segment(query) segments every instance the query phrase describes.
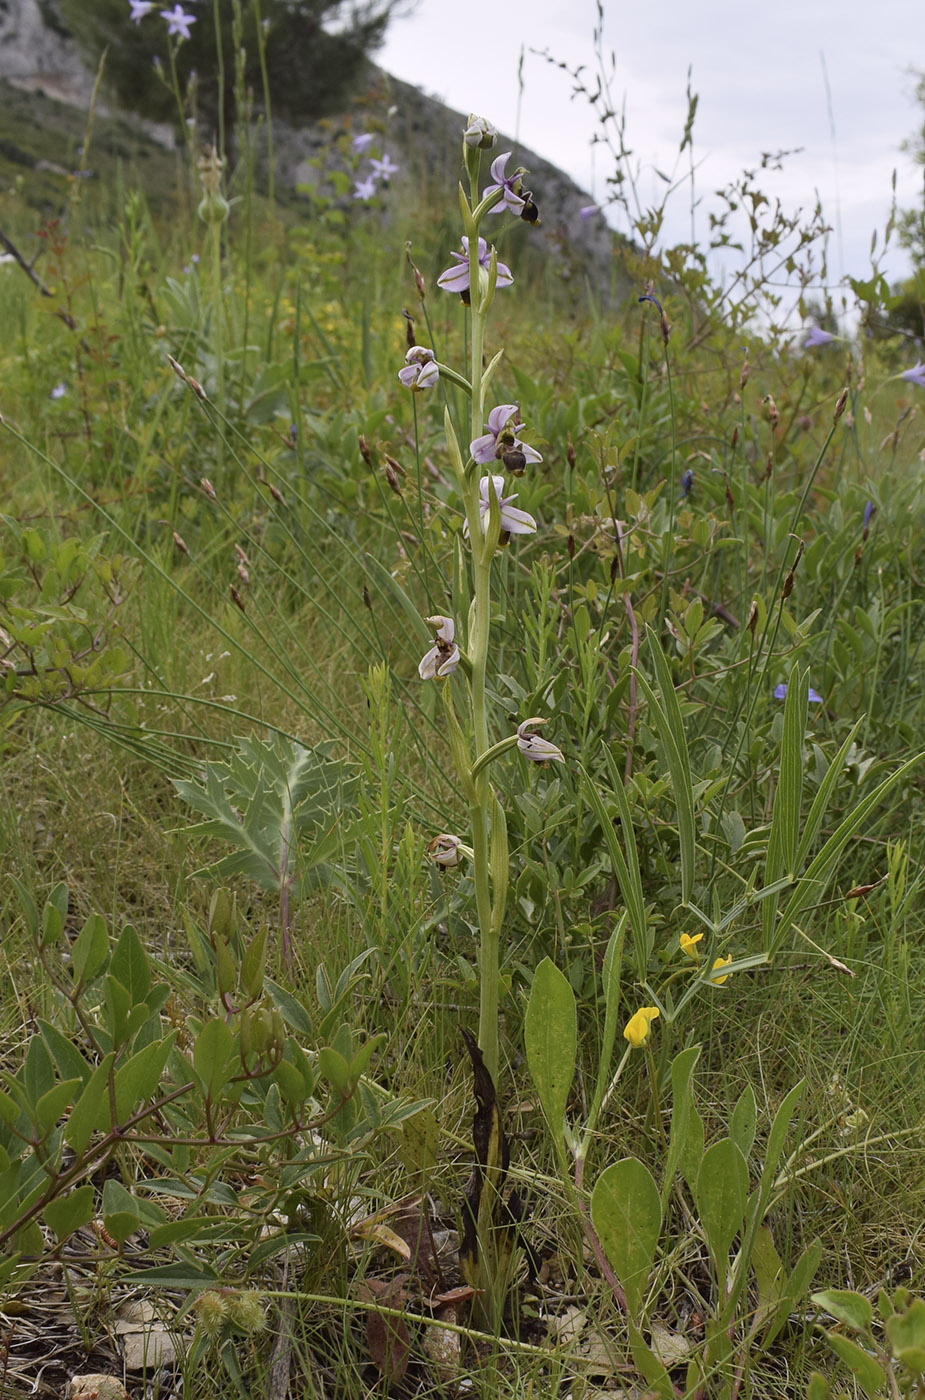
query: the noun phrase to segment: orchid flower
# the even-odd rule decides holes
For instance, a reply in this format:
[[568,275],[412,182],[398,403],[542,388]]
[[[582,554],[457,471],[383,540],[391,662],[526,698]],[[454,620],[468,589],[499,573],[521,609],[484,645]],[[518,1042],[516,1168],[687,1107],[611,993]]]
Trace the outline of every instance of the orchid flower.
[[533,727],[546,723],[544,718],[530,718],[517,727],[517,746],[525,756],[533,761],[541,764],[553,761],[565,762],[564,755],[558,747],[535,733],[531,732]]
[[398,378],[405,387],[413,391],[425,390],[434,386],[439,378],[439,368],[432,350],[421,346],[412,346],[405,355],[406,366],[398,372]]
[[452,675],[456,669],[460,659],[459,647],[454,643],[455,625],[452,619],[439,615],[425,619],[435,630],[435,644],[420,661],[418,669],[422,680],[442,678]]
[[472,857],[472,852],[470,847],[464,845],[459,837],[446,833],[438,835],[431,840],[428,847],[428,853],[431,860],[436,864],[447,869],[459,866],[465,856]]
[[658,1008],[649,1006],[640,1008],[630,1019],[624,1028],[623,1035],[632,1048],[642,1048],[648,1039],[651,1023],[661,1015]]
[[520,217],[527,202],[521,193],[522,176],[527,172],[520,167],[511,177],[506,175],[505,167],[513,152],[509,151],[497,156],[490,166],[491,179],[495,182],[484,189],[483,199],[501,190],[502,198],[492,208],[491,213],[501,213],[507,210]]
[[[543,460],[539,452],[518,439],[511,429],[525,425],[516,423],[518,404],[503,404],[492,409],[488,416],[487,433],[470,443],[470,453],[477,464],[488,464],[495,460],[502,460],[515,475],[521,474],[526,463],[535,463]],[[520,454],[523,460],[508,461],[512,455]]]
[[[497,498],[500,511],[500,526],[502,533],[511,534],[536,533],[537,524],[534,518],[526,512],[509,504],[517,498],[516,493],[507,497],[503,497],[504,477],[499,475],[485,476],[480,479],[480,512],[482,532],[487,533],[490,511],[490,500],[489,493],[493,486]],[[464,536],[468,536],[468,520],[464,525]]]
[[[437,280],[437,285],[448,292],[468,293],[470,289],[469,240],[467,236],[462,236],[463,253],[450,253],[457,265],[444,270]],[[478,237],[478,260],[480,267],[485,269],[486,275],[490,266],[491,257],[488,245],[484,238]],[[497,276],[496,286],[507,286],[513,282],[513,276],[508,267],[499,261],[496,265]]]
[[185,13],[178,2],[172,11],[162,10],[162,17],[168,22],[168,37],[178,35],[182,39],[191,39],[190,26],[196,22],[196,15]]

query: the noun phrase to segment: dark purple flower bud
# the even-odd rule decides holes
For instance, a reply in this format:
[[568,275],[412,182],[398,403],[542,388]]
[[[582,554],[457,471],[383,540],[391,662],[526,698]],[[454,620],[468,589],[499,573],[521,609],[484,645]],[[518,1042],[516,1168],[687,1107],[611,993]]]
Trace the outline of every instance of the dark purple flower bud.
[[865,533],[869,530],[870,521],[876,510],[873,501],[868,500],[865,505],[863,516],[863,526]]
[[693,469],[689,468],[683,472],[681,479],[681,485],[682,497],[687,498],[690,494],[694,479]]

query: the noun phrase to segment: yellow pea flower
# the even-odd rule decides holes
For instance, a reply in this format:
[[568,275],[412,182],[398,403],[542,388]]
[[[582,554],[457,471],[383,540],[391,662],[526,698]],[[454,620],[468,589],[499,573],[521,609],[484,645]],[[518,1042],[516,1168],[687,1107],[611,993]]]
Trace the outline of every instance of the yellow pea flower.
[[695,962],[699,960],[699,951],[696,946],[704,937],[703,933],[699,933],[693,936],[683,933],[680,935],[680,949],[685,955]]
[[642,1007],[630,1019],[624,1029],[623,1035],[633,1048],[642,1048],[648,1038],[651,1022],[660,1016],[660,1011],[654,1007]]
[[[725,958],[719,958],[714,961],[712,970],[714,971],[733,962],[732,956],[730,956]],[[710,978],[712,985],[723,985],[727,979],[729,974],[725,974],[717,977]]]

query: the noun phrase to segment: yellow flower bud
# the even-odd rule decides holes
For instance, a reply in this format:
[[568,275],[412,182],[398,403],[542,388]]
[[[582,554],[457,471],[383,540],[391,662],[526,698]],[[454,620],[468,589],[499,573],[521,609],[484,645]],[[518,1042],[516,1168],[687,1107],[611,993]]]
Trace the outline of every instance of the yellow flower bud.
[[642,1048],[648,1038],[651,1022],[660,1016],[660,1011],[654,1007],[642,1007],[630,1019],[624,1029],[623,1035],[633,1048]]
[[[719,958],[714,961],[712,970],[715,971],[724,966],[731,964],[733,960],[731,956],[724,958]],[[723,985],[727,979],[729,974],[725,974],[717,977],[710,978],[712,985]]]
[[685,955],[695,962],[699,960],[699,951],[696,946],[704,937],[702,932],[692,936],[682,932],[680,938],[680,949]]

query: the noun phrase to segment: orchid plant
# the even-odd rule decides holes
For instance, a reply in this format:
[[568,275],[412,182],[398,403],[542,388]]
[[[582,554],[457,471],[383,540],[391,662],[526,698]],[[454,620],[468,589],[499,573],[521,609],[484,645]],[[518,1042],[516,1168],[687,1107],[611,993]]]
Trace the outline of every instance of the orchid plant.
[[[500,155],[491,164],[491,183],[480,193],[481,155],[495,143],[496,131],[483,119],[472,117],[462,143],[469,192],[459,188],[463,228],[460,250],[437,279],[440,289],[460,297],[470,316],[468,373],[464,375],[439,362],[431,348],[413,345],[398,378],[411,393],[429,390],[445,379],[466,393],[470,410],[468,452],[464,453],[448,410],[445,414],[446,442],[462,505],[462,538],[468,543],[469,567],[461,569],[454,617],[436,616],[427,619],[435,640],[418,665],[421,679],[441,686],[448,740],[468,806],[471,838],[465,843],[452,833],[440,833],[431,844],[431,857],[444,868],[471,860],[480,943],[480,1004],[478,1041],[482,1067],[496,1087],[499,1069],[499,998],[501,941],[508,891],[509,856],[505,813],[489,779],[490,765],[514,748],[535,764],[564,761],[560,750],[536,731],[547,721],[539,715],[525,718],[513,733],[497,740],[489,716],[487,681],[491,649],[493,561],[511,537],[536,532],[536,519],[516,504],[518,494],[507,489],[507,475],[522,476],[528,465],[542,461],[540,454],[520,438],[524,427],[516,403],[502,403],[488,408],[491,383],[503,351],[499,351],[484,365],[488,319],[496,293],[514,282],[512,273],[480,231],[487,215],[508,212],[535,224],[538,215],[531,194],[522,187],[523,169],[507,174],[511,152]],[[487,1312],[497,1318],[505,1292],[503,1250],[497,1246],[496,1228],[503,1169],[486,1159],[484,1180],[489,1184],[477,1208],[477,1270]]]
[[459,189],[463,226],[460,251],[452,253],[452,264],[438,277],[438,287],[459,297],[470,310],[469,375],[462,375],[439,362],[431,348],[413,345],[397,377],[412,393],[434,388],[443,377],[464,390],[470,405],[470,443],[464,455],[448,411],[445,416],[447,445],[461,497],[470,562],[454,617],[428,617],[435,641],[418,666],[421,679],[441,684],[451,750],[470,808],[471,846],[442,833],[432,848],[433,858],[441,865],[455,864],[463,851],[471,853],[480,941],[480,1010],[478,1042],[485,1068],[496,1083],[499,1069],[498,1010],[501,935],[508,889],[508,854],[505,815],[489,780],[488,765],[514,747],[538,765],[564,759],[558,747],[535,732],[546,720],[532,716],[521,723],[515,733],[495,742],[492,736],[486,694],[491,624],[491,575],[494,558],[511,536],[536,532],[536,519],[516,505],[517,493],[507,491],[505,474],[481,471],[499,464],[509,475],[522,476],[528,464],[541,462],[540,453],[522,440],[518,405],[504,402],[486,411],[492,379],[503,352],[499,351],[483,369],[489,314],[497,291],[513,284],[513,275],[480,231],[487,215],[508,212],[535,223],[538,215],[531,194],[523,189],[523,169],[507,175],[510,152],[498,156],[491,164],[491,181],[480,195],[481,155],[494,145],[498,135],[486,120],[473,116],[463,137],[463,152],[469,190]]

